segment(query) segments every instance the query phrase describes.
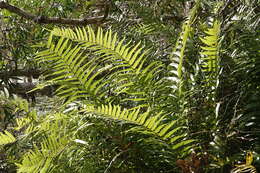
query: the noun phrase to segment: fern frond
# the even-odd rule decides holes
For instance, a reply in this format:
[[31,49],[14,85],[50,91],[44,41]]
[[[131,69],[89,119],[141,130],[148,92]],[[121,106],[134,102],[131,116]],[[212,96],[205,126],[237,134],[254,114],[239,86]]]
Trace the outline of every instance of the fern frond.
[[118,40],[117,35],[118,34],[113,34],[111,30],[109,30],[105,32],[100,28],[98,28],[98,30],[96,34],[92,28],[88,26],[85,30],[85,28],[76,28],[76,29],[75,33],[72,29],[66,29],[56,28],[52,31],[52,35],[63,37],[79,43],[81,47],[95,51],[95,53],[99,55],[101,54],[104,56],[112,58],[112,60],[124,60],[119,63],[122,63],[131,67],[132,68],[138,70],[135,72],[139,73],[138,69],[142,69],[143,63],[144,60],[145,62],[145,55],[148,53],[142,50],[144,49],[140,47],[140,42],[134,46],[129,46],[130,42],[126,43],[128,44],[122,44],[124,43],[124,39],[122,40]]
[[37,129],[37,133],[35,134],[39,134],[47,132],[52,132],[54,133],[60,127],[67,127],[68,123],[68,115],[60,113],[56,113],[50,116],[47,116],[43,119],[41,124],[40,125],[36,125],[35,128]]
[[[191,28],[189,22],[190,21],[186,21],[183,25],[182,27],[182,31],[179,37],[173,50],[173,55],[172,53],[171,58],[173,62],[171,65],[172,66],[176,68],[177,73],[177,77],[180,79],[182,78],[183,62],[184,54],[186,47],[187,42],[189,34],[191,30]],[[175,65],[175,64],[177,64],[177,69]]]
[[57,135],[52,135],[43,140],[43,141],[39,147],[35,145],[33,150],[29,151],[28,153],[23,156],[23,159],[21,164],[17,164],[18,168],[18,173],[33,173],[38,172],[43,173],[50,172],[50,171],[54,166],[52,162],[65,148],[67,143],[68,143],[68,139],[65,137],[60,137]]
[[[132,95],[135,101],[139,99],[142,101],[147,100],[144,92],[140,92],[143,88],[151,84],[160,71],[164,64],[158,62],[154,62],[146,66],[145,67],[146,55],[150,50],[143,50],[140,42],[132,46],[130,42],[125,44],[126,41],[117,39],[117,34],[113,34],[111,30],[104,32],[100,27],[96,34],[93,29],[89,26],[86,28],[76,28],[74,32],[72,29],[63,29],[55,28],[51,33],[47,45],[46,44],[47,49],[37,54],[37,60],[40,62],[44,62],[53,64],[54,72],[48,75],[48,77],[52,78],[52,82],[62,86],[56,91],[59,96],[68,99],[67,102],[82,98],[93,98],[98,102],[108,102],[109,98],[104,99],[104,97],[109,95],[108,92],[113,92],[116,94],[126,93]],[[54,35],[61,37],[56,44],[53,40]]]
[[183,64],[184,60],[185,53],[187,46],[187,42],[189,38],[190,33],[192,30],[191,24],[192,24],[196,16],[197,11],[200,5],[200,0],[197,0],[194,6],[189,13],[189,15],[186,21],[185,20],[182,26],[182,30],[179,36],[171,54],[170,57],[169,57],[172,62],[170,65],[172,69],[170,72],[171,72],[171,76],[167,79],[169,79],[173,82],[173,86],[171,86],[172,88],[177,89],[178,87],[180,95],[182,92],[182,84],[184,68]]
[[143,35],[149,35],[153,34],[156,30],[155,25],[157,24],[147,24],[139,23],[141,24],[137,24],[132,27],[132,31],[139,33]]
[[181,93],[181,86],[183,78],[183,73],[184,69],[183,65],[184,55],[189,34],[191,30],[188,20],[183,24],[182,29],[182,31],[179,37],[173,50],[173,52],[170,58],[172,62],[170,65],[172,69],[170,72],[171,72],[171,77],[167,78],[174,82],[172,83],[175,84],[171,87],[173,88],[179,88],[179,92]]
[[202,69],[205,73],[206,83],[207,86],[216,87],[218,71],[219,71],[219,54],[218,56],[219,48],[219,42],[220,26],[220,22],[216,20],[213,24],[212,28],[210,28],[206,31],[204,32],[208,35],[200,38],[202,42],[203,42],[205,46],[201,46],[202,51],[201,52],[202,65]]
[[[142,113],[140,112],[140,108],[138,109],[133,110],[123,109],[118,105],[114,105],[108,104],[110,105],[103,105],[99,107],[89,106],[84,110],[87,113],[92,113],[100,115],[117,120],[125,121],[129,123],[130,123],[143,127],[143,133],[147,130],[151,132],[155,135],[159,137],[161,139],[168,142],[172,147],[174,150],[192,143],[194,140],[186,138],[186,134],[179,135],[178,131],[183,128],[185,127],[181,126],[177,126],[177,120],[168,123],[164,123],[163,121],[165,117],[162,112],[159,113],[154,116],[151,116],[149,111]],[[183,140],[181,142],[177,142],[181,140]]]
[[[61,38],[57,44],[58,45],[53,45],[48,49],[37,54],[37,58],[40,62],[51,61],[54,65],[55,72],[48,75],[49,77],[53,77],[52,82],[59,84],[63,84],[57,91],[58,95],[66,98],[68,94],[71,100],[75,100],[75,99],[89,96],[89,94],[98,93],[97,89],[91,89],[94,83],[93,79],[103,71],[97,71],[97,67],[93,62],[94,60],[84,64],[85,57],[82,57],[82,52],[79,51],[81,50],[78,46],[71,48],[71,45],[68,45],[68,41]],[[95,71],[96,73],[92,75]],[[97,85],[97,83],[94,84]],[[99,94],[102,95],[102,93]]]
[[31,119],[26,117],[22,117],[24,118],[17,118],[16,121],[16,125],[17,125],[14,129],[18,131],[27,125],[31,122]]
[[4,131],[4,133],[0,133],[0,145],[4,145],[12,143],[16,141],[16,139],[12,134],[7,131]]
[[[69,142],[73,142],[76,132],[74,129],[77,129],[73,121],[75,121],[70,115],[69,113],[65,114],[61,113],[54,113],[43,116],[39,116],[37,120],[32,120],[28,118],[20,118],[17,121],[17,126],[19,126],[14,129],[18,129],[22,128],[23,135],[19,136],[19,144],[23,144],[28,145],[32,144],[32,148],[24,153],[20,161],[16,163],[18,168],[18,172],[22,172],[31,173],[40,172],[45,173],[50,172],[57,167],[56,159],[64,154],[65,151],[70,150],[67,148]],[[35,143],[35,138],[39,142]],[[74,118],[78,115],[73,114]],[[69,125],[73,124],[72,127]]]

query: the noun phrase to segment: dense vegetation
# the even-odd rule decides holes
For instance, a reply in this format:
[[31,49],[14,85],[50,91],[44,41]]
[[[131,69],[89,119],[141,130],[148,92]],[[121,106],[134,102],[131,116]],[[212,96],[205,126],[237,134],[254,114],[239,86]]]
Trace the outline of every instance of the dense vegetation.
[[209,172],[220,173],[259,172],[260,168],[260,48],[260,42],[260,3],[256,0],[141,0],[66,0],[26,1],[14,0],[0,1],[0,156],[0,172],[43,173],[47,172],[126,173],[170,172],[195,173]]

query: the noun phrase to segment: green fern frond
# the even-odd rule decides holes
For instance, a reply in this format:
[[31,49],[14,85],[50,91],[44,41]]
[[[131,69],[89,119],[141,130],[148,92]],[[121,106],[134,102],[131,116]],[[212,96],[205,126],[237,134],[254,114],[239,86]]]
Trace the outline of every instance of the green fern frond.
[[36,146],[34,146],[33,150],[29,151],[28,153],[23,156],[23,159],[21,164],[17,163],[18,169],[18,173],[34,173],[36,172],[45,173],[49,172],[54,168],[53,161],[57,156],[63,152],[69,140],[65,137],[60,137],[56,135],[53,134],[42,141],[40,147]]
[[37,134],[48,132],[56,132],[57,129],[59,129],[59,127],[67,127],[68,123],[68,119],[69,119],[68,115],[60,113],[56,113],[50,116],[47,116],[43,119],[41,124],[35,126],[35,129],[37,129]]
[[[130,46],[130,42],[124,45],[124,39],[118,41],[117,34],[113,34],[111,30],[104,32],[100,27],[96,34],[91,27],[85,28],[76,28],[74,32],[72,29],[63,29],[55,28],[50,34],[47,45],[46,44],[47,49],[38,53],[36,57],[39,62],[44,62],[53,64],[54,72],[48,75],[48,77],[52,78],[52,82],[61,85],[57,91],[57,94],[64,98],[69,98],[68,102],[83,98],[90,98],[92,95],[99,102],[103,102],[105,101],[104,97],[108,95],[107,93],[109,89],[113,88],[113,92],[117,94],[125,93],[133,95],[134,92],[139,94],[133,97],[136,99],[146,100],[144,93],[138,92],[145,86],[152,82],[159,72],[163,64],[158,62],[153,62],[145,67],[146,55],[149,50],[144,51],[140,46],[140,42],[134,46]],[[56,44],[53,40],[54,35],[61,37]],[[75,47],[73,42],[77,42]]]
[[156,24],[147,24],[139,23],[141,24],[137,24],[133,26],[132,27],[132,31],[139,33],[143,35],[149,35],[153,34],[156,30]]
[[[186,21],[183,25],[182,27],[182,31],[179,37],[173,50],[173,55],[172,53],[171,58],[173,62],[173,64],[170,64],[176,69],[177,73],[177,77],[180,79],[182,78],[183,62],[184,54],[186,47],[187,42],[189,34],[191,30],[191,28],[189,22],[190,21]],[[175,64],[177,64],[177,69],[175,65]]]
[[[57,70],[53,73],[49,74],[48,76],[53,78],[52,80],[54,83],[63,84],[57,91],[58,95],[65,97],[70,94],[71,100],[78,99],[76,98],[86,97],[90,94],[96,93],[100,92],[95,89],[93,89],[92,85],[97,85],[96,81],[92,81],[96,76],[102,72],[97,70],[97,66],[93,65],[93,60],[83,65],[83,61],[86,60],[85,57],[82,57],[82,53],[80,48],[76,46],[76,47],[71,48],[71,45],[68,45],[68,41],[61,38],[57,44],[58,45],[53,45],[48,49],[37,54],[37,58],[40,62],[51,61],[55,64],[53,68]],[[98,71],[93,75],[92,75],[94,71]],[[99,94],[102,95],[102,93]]]
[[206,83],[208,86],[216,87],[217,75],[218,75],[219,67],[219,42],[220,26],[220,22],[216,20],[213,24],[212,28],[210,28],[206,31],[204,32],[208,35],[200,38],[202,42],[203,42],[205,46],[201,46],[202,51],[201,52],[202,65],[202,69],[205,73]]
[[0,133],[0,145],[4,145],[12,143],[16,141],[16,139],[12,134],[7,131],[4,131],[4,133]]
[[144,49],[140,47],[140,42],[134,46],[129,46],[130,42],[123,44],[126,39],[118,40],[117,34],[113,34],[111,30],[104,32],[103,29],[99,28],[96,34],[93,29],[89,26],[86,28],[76,28],[75,32],[71,29],[67,29],[55,28],[52,32],[51,36],[53,35],[63,37],[79,43],[81,47],[95,51],[96,54],[102,55],[110,58],[118,60],[124,60],[120,62],[131,67],[132,68],[137,70],[136,73],[139,73],[139,70],[142,69],[143,63],[145,60],[145,55],[148,53],[142,50]]
[[171,54],[170,57],[169,57],[172,62],[170,65],[172,69],[170,72],[171,72],[171,77],[170,75],[169,79],[174,82],[172,83],[175,84],[171,87],[175,89],[178,88],[179,88],[179,94],[183,93],[182,92],[182,84],[184,68],[183,64],[185,55],[185,53],[187,46],[187,42],[189,38],[190,33],[192,30],[191,24],[192,24],[195,19],[197,11],[200,5],[200,0],[197,0],[195,3],[194,7],[192,8],[186,21],[185,20],[182,26],[182,30],[179,36]]
[[31,122],[31,119],[26,117],[22,117],[24,118],[16,118],[16,127],[14,129],[18,131],[27,125]]
[[168,78],[175,84],[173,87],[174,88],[179,88],[179,92],[181,93],[181,86],[183,78],[183,73],[184,69],[183,65],[184,55],[189,34],[191,30],[191,28],[188,21],[186,21],[183,25],[181,34],[180,35],[173,50],[173,52],[170,58],[171,58],[172,63],[170,65],[172,68],[171,73],[171,77]]
[[[178,130],[185,128],[177,125],[177,120],[168,123],[164,123],[163,121],[165,117],[162,112],[159,113],[154,116],[151,116],[149,111],[142,113],[140,112],[140,108],[131,111],[127,109],[123,109],[118,105],[114,105],[108,104],[110,105],[103,105],[99,107],[89,106],[83,111],[87,113],[92,113],[104,116],[116,120],[120,120],[137,125],[141,127],[143,127],[143,133],[147,130],[157,136],[161,139],[168,142],[172,147],[173,149],[177,149],[181,147],[183,147],[194,142],[194,140],[186,138],[186,134],[179,135]],[[181,140],[183,141],[179,142],[177,142]]]
[[[72,119],[70,115],[72,114],[54,113],[56,114],[48,114],[44,116],[40,116],[36,122],[28,118],[20,118],[17,121],[17,128],[23,128],[23,135],[19,137],[19,141],[21,144],[24,143],[27,145],[31,143],[33,144],[33,147],[22,156],[21,161],[17,162],[18,172],[22,172],[31,173],[39,172],[46,173],[51,171],[56,168],[56,159],[60,158],[68,148],[68,143],[73,141],[77,132],[73,130],[79,127],[75,127],[73,118],[78,117],[74,113]],[[34,143],[35,139],[37,139],[38,143]],[[70,124],[73,124],[73,127],[71,128]]]
[[[26,134],[28,134],[32,132],[31,130],[33,129],[33,124],[34,120],[36,122],[38,118],[37,115],[36,110],[30,110],[30,112],[26,112],[26,116],[25,114],[24,117],[22,117],[16,118],[16,127],[13,128],[18,131],[19,131],[23,128],[26,127],[26,131],[25,129]],[[21,106],[19,110],[23,110]],[[27,129],[29,130],[30,128],[30,131],[27,131]]]

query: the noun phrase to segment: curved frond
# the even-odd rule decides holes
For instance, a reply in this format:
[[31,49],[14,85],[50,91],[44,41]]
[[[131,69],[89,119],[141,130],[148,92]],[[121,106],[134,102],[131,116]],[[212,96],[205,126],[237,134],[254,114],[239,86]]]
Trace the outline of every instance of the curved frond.
[[134,124],[138,126],[143,127],[144,131],[143,132],[147,130],[157,136],[171,145],[173,149],[177,149],[184,146],[189,145],[195,141],[191,139],[187,139],[187,138],[186,134],[181,134],[180,136],[179,130],[184,128],[184,127],[177,124],[177,120],[172,121],[167,123],[164,122],[165,115],[161,112],[153,116],[151,116],[149,111],[142,113],[141,114],[140,108],[138,109],[130,110],[126,109],[122,109],[119,105],[114,105],[108,104],[110,105],[103,105],[99,107],[89,106],[84,110],[87,113],[92,113],[101,115],[116,120],[126,121],[126,122]]
[[125,39],[119,41],[117,34],[113,34],[111,30],[104,32],[103,29],[99,28],[96,34],[93,29],[89,26],[86,28],[76,28],[76,32],[71,29],[56,28],[52,31],[52,35],[63,37],[74,41],[80,43],[80,47],[94,51],[96,52],[94,53],[103,56],[108,57],[112,60],[122,60],[118,62],[137,70],[134,72],[139,73],[143,66],[143,61],[145,61],[145,56],[147,53],[147,51],[143,51],[143,49],[140,45],[140,42],[134,46],[130,46],[130,42],[124,44]]
[[65,97],[70,97],[71,102],[72,101],[79,98],[85,98],[91,94],[98,93],[101,95],[103,94],[97,90],[97,88],[93,89],[93,85],[98,85],[97,79],[95,82],[94,80],[97,76],[102,73],[102,69],[98,71],[97,65],[94,64],[94,59],[86,63],[87,59],[87,55],[83,56],[83,52],[81,50],[78,46],[72,47],[71,44],[68,44],[68,40],[61,38],[57,44],[58,45],[53,45],[48,49],[37,54],[37,59],[41,62],[50,61],[54,64],[53,67],[55,70],[55,72],[48,75],[48,77],[51,77],[53,82],[59,84],[63,84],[57,91],[58,95]]
[[[133,97],[129,99],[133,101],[138,100],[142,102],[147,100],[147,94],[144,92],[140,92],[143,88],[156,82],[155,78],[161,70],[163,64],[157,61],[146,65],[146,56],[149,50],[143,50],[140,42],[135,45],[131,46],[131,41],[125,44],[125,40],[120,40],[117,38],[117,34],[113,34],[111,30],[104,32],[100,27],[96,34],[93,29],[89,26],[86,28],[76,28],[74,32],[72,29],[65,29],[55,28],[50,34],[47,45],[47,49],[42,51],[37,54],[37,59],[38,61],[52,64],[53,71],[47,77],[52,78],[51,80],[58,85],[61,85],[57,91],[57,94],[67,99],[67,102],[82,98],[91,98],[98,102],[105,103],[110,99],[106,97],[112,92],[116,94],[126,93]],[[61,37],[56,44],[53,38],[55,36]]]

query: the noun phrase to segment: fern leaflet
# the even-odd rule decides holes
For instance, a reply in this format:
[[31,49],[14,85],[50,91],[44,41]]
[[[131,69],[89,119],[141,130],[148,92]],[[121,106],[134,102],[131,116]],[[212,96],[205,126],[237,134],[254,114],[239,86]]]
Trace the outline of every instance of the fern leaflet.
[[15,137],[10,133],[8,131],[4,131],[4,133],[0,133],[0,145],[4,145],[12,143],[16,141]]

